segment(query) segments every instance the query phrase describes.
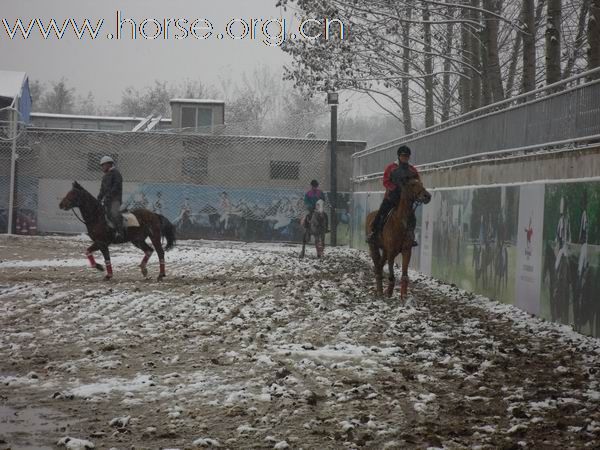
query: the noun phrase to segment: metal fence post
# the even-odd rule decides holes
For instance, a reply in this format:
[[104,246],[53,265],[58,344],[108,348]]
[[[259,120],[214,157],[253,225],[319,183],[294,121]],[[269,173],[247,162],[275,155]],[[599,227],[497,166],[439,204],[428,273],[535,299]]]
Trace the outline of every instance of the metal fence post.
[[9,235],[13,234],[14,210],[15,181],[16,171],[16,160],[17,128],[18,116],[17,111],[15,108],[12,113],[11,134],[10,134],[12,142],[11,147],[11,158],[10,181],[9,193],[7,233]]
[[330,153],[330,197],[331,210],[330,214],[331,236],[331,246],[337,246],[337,156],[336,152],[337,148],[337,118],[338,94],[334,92],[330,92],[328,95],[328,102],[331,106],[331,130]]

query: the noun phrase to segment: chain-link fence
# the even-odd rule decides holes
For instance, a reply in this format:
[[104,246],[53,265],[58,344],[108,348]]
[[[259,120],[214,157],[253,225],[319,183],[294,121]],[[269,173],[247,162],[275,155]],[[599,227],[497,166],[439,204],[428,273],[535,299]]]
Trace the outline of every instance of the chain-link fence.
[[[174,132],[115,132],[29,128],[18,151],[15,197],[15,231],[20,234],[85,232],[85,228],[71,212],[60,211],[58,203],[70,189],[73,181],[77,181],[94,195],[98,193],[102,174],[99,163],[101,156],[111,155],[123,176],[123,206],[132,209],[141,207],[163,214],[176,225],[179,238],[235,239],[251,241],[300,241],[303,232],[300,222],[305,210],[303,199],[312,179],[317,179],[326,193],[329,188],[329,142],[322,139],[240,135],[191,133],[185,130]],[[350,155],[364,148],[364,143],[341,142],[338,151],[338,160],[342,158],[341,170],[348,172],[340,178],[338,205],[338,242],[347,243],[348,206],[350,182]],[[8,203],[4,198],[8,191],[9,169],[10,152],[1,147],[0,208],[6,210]]]
[[587,76],[600,74],[600,68],[545,87],[484,107],[454,119],[368,149],[354,156],[353,175],[356,180],[361,180],[380,177],[386,164],[395,159],[398,146],[407,143],[413,151],[413,163],[419,165],[448,165],[471,158],[483,158],[491,154],[534,151],[539,151],[544,148],[583,145],[590,141],[598,141],[600,134],[600,78],[585,83]]

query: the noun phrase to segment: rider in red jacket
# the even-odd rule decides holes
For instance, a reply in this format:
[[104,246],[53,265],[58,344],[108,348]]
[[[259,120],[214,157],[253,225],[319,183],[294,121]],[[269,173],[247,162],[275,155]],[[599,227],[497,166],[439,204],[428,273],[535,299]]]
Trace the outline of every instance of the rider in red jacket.
[[[419,176],[417,169],[408,162],[412,153],[408,146],[403,145],[398,148],[397,154],[398,156],[398,161],[392,162],[385,168],[383,178],[383,184],[386,189],[384,198],[372,225],[372,230],[367,239],[367,243],[375,243],[378,235],[383,230],[384,220],[388,214],[398,203],[400,199],[401,190],[401,186],[395,183],[392,179],[392,173],[402,165],[406,165],[409,171]],[[416,225],[416,217],[413,213],[409,220],[409,225],[413,230]],[[413,246],[417,245],[415,240]]]

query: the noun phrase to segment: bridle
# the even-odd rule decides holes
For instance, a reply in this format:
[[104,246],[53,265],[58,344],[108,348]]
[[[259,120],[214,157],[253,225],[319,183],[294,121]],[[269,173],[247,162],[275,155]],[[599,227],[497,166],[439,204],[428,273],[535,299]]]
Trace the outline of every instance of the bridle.
[[87,227],[87,223],[79,217],[79,215],[75,212],[74,207],[72,208],[71,209],[76,218]]

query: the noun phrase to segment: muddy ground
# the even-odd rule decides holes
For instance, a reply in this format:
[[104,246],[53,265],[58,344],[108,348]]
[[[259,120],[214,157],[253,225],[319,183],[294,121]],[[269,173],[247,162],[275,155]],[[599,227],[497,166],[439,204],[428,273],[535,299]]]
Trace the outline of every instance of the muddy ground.
[[142,449],[207,447],[336,449],[363,448],[422,448],[559,449],[600,447],[600,346],[598,341],[534,318],[507,305],[498,304],[412,273],[411,298],[405,306],[398,299],[375,298],[371,267],[365,253],[347,249],[328,249],[324,260],[314,259],[314,248],[307,259],[298,260],[298,246],[225,242],[183,241],[167,255],[167,278],[161,284],[155,280],[158,270],[156,255],[149,261],[150,278],[144,280],[138,267],[142,252],[130,246],[113,248],[114,280],[102,282],[102,274],[86,267],[83,250],[88,244],[83,237],[0,238],[0,449],[25,449],[70,448]]

